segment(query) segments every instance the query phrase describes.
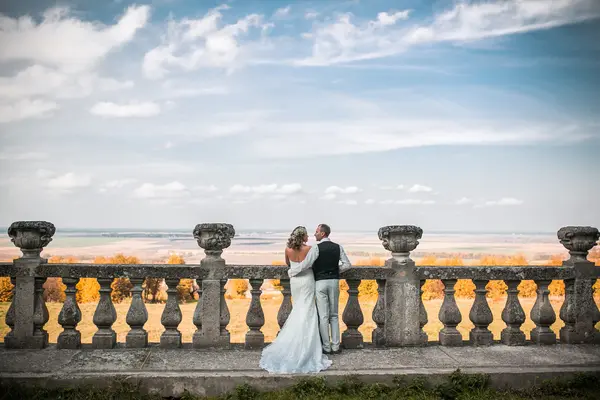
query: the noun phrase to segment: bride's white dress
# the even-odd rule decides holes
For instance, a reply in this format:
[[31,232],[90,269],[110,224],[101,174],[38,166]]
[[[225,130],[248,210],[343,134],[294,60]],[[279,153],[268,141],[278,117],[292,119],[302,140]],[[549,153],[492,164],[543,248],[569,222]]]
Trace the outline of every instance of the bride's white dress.
[[[292,302],[292,310],[285,323],[275,340],[263,350],[259,366],[272,373],[288,374],[293,373],[315,373],[328,368],[333,363],[322,352],[322,346],[318,326],[318,319],[315,298],[315,282],[313,272],[310,268],[290,279]],[[300,263],[289,261],[292,267]]]

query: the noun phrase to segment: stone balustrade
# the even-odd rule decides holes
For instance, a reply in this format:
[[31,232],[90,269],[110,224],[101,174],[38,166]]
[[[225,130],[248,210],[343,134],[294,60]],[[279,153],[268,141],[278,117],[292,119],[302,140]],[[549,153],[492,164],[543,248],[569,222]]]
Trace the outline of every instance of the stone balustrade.
[[[81,336],[77,328],[83,316],[76,301],[76,286],[81,278],[96,278],[100,286],[100,297],[92,320],[98,329],[92,339],[92,348],[109,349],[118,347],[113,325],[118,317],[111,298],[111,284],[114,278],[128,278],[132,285],[132,298],[125,320],[131,328],[126,337],[125,348],[143,348],[150,345],[144,326],[148,319],[148,313],[142,298],[142,283],[147,278],[162,278],[166,281],[168,298],[160,320],[165,329],[160,338],[160,346],[166,348],[182,348],[182,336],[178,328],[183,319],[175,291],[181,279],[196,279],[200,287],[200,297],[193,315],[194,332],[192,347],[230,347],[228,327],[230,315],[225,296],[225,286],[228,279],[248,279],[251,287],[251,299],[246,321],[249,329],[245,337],[245,349],[261,349],[266,344],[262,330],[265,320],[260,298],[264,279],[281,279],[283,298],[277,317],[278,325],[282,327],[293,307],[286,267],[266,265],[228,265],[221,255],[231,244],[235,231],[232,225],[215,223],[197,225],[193,232],[198,244],[205,250],[206,256],[199,264],[172,265],[142,264],[50,264],[40,256],[42,249],[51,242],[55,229],[51,223],[35,221],[14,222],[7,232],[14,244],[22,250],[23,256],[11,263],[0,263],[0,276],[9,276],[15,286],[13,300],[6,315],[6,323],[11,329],[4,339],[6,348],[27,348],[40,349],[48,346],[48,335],[43,327],[48,320],[48,312],[43,297],[43,285],[48,277],[61,277],[66,287],[66,299],[57,320],[64,329],[57,338],[57,349],[75,349],[81,347]],[[444,285],[444,298],[438,316],[443,326],[439,333],[439,346],[454,346],[466,344],[457,328],[463,318],[454,297],[457,279],[471,279],[475,286],[475,298],[468,316],[474,326],[466,343],[475,346],[489,346],[495,343],[488,327],[494,319],[486,298],[486,285],[491,280],[503,280],[508,288],[506,303],[501,316],[507,327],[501,333],[501,343],[516,346],[528,343],[521,328],[526,318],[518,296],[518,284],[524,280],[533,280],[537,286],[537,297],[530,316],[536,327],[530,332],[530,343],[548,345],[557,343],[556,333],[550,327],[558,319],[550,303],[548,286],[554,280],[564,280],[566,295],[558,316],[566,324],[559,332],[559,343],[600,343],[600,334],[594,327],[600,319],[600,312],[593,299],[593,284],[600,276],[600,269],[586,259],[587,254],[597,243],[600,236],[596,227],[565,227],[558,231],[558,238],[569,251],[571,258],[558,267],[530,266],[486,266],[454,267],[416,266],[409,253],[416,249],[423,233],[418,226],[401,225],[382,227],[377,233],[385,249],[393,254],[383,267],[357,266],[341,275],[348,285],[348,300],[341,317],[347,328],[342,334],[342,346],[348,349],[360,349],[366,345],[359,329],[365,320],[358,297],[361,280],[376,280],[379,294],[371,317],[376,324],[370,346],[379,347],[423,346],[429,343],[424,328],[429,319],[422,300],[422,287],[427,279],[440,279]]]

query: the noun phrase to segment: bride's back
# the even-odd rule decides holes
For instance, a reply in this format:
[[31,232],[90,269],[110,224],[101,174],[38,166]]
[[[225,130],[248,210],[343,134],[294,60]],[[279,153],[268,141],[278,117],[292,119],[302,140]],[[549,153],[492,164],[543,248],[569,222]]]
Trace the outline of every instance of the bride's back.
[[291,263],[292,262],[299,263],[303,261],[306,257],[311,247],[311,246],[306,245],[302,245],[299,249],[294,249],[287,247],[286,246],[285,253]]

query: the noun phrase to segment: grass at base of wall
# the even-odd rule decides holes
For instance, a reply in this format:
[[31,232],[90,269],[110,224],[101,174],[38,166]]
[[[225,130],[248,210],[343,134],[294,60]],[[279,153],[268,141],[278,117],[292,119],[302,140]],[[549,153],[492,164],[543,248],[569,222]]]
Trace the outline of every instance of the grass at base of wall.
[[[457,370],[446,379],[442,384],[432,387],[428,385],[425,379],[415,379],[406,382],[401,379],[395,380],[395,385],[369,384],[362,383],[358,378],[349,378],[335,385],[328,385],[323,377],[304,379],[287,389],[270,392],[260,392],[249,385],[241,385],[234,392],[215,398],[199,397],[186,393],[179,399],[186,400],[212,399],[217,400],[292,400],[303,399],[342,400],[398,399],[415,400],[432,400],[437,399],[452,400],[506,399],[510,400],[555,399],[597,399],[600,380],[599,374],[580,374],[571,379],[555,379],[544,382],[537,387],[521,391],[499,391],[489,388],[489,376],[480,374],[464,374]],[[132,383],[116,381],[110,389],[83,388],[55,390],[32,388],[0,386],[0,400],[19,400],[23,399],[34,400],[49,399],[72,400],[158,400],[163,398],[156,395],[143,395]]]

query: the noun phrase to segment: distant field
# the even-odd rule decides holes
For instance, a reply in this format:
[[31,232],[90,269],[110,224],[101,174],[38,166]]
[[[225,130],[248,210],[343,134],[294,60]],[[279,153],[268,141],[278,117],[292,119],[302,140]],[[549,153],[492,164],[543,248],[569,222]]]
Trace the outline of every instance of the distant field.
[[[231,333],[231,340],[235,343],[243,343],[247,327],[245,320],[246,314],[250,303],[250,299],[234,299],[227,301],[231,315],[231,319],[228,328]],[[266,322],[262,330],[268,342],[272,341],[279,329],[276,318],[282,299],[281,295],[270,298],[261,298]],[[161,334],[164,330],[160,322],[161,314],[165,304],[146,304],[150,317],[145,327],[149,334],[149,341],[159,343]],[[429,318],[429,323],[424,327],[430,340],[437,340],[439,330],[443,327],[437,317],[442,301],[442,299],[425,301],[425,305]],[[97,305],[93,303],[80,304],[83,315],[82,321],[78,327],[84,343],[91,343],[92,336],[97,329],[92,322],[93,314]],[[183,335],[183,342],[191,342],[195,327],[191,321],[196,303],[181,304],[183,320],[179,327]],[[499,339],[501,330],[506,326],[500,317],[505,303],[505,297],[497,300],[488,299],[494,318],[493,322],[490,327],[495,339]],[[62,304],[56,303],[48,303],[50,318],[45,327],[49,334],[50,342],[55,342],[62,329],[57,320]],[[374,305],[374,301],[360,302],[365,319],[364,323],[359,329],[367,342],[371,340],[371,333],[375,326],[371,316]],[[129,303],[115,304],[118,316],[113,328],[118,333],[118,341],[123,342],[129,329],[125,319]],[[468,317],[473,299],[455,299],[462,313],[463,320],[458,327],[464,338],[468,339],[469,331],[473,326]],[[521,303],[527,315],[527,319],[522,328],[529,339],[529,330],[536,327],[529,317],[530,310],[535,302],[535,298],[522,298]],[[0,342],[9,331],[5,323],[5,315],[10,303],[0,303]],[[558,334],[559,330],[564,324],[558,317],[559,309],[563,302],[563,298],[552,298],[551,302],[557,315],[557,322],[551,327]],[[340,319],[342,332],[346,328],[341,319],[347,296],[342,296],[340,307]],[[595,300],[600,304],[600,299]],[[596,327],[600,328],[600,322]]]

